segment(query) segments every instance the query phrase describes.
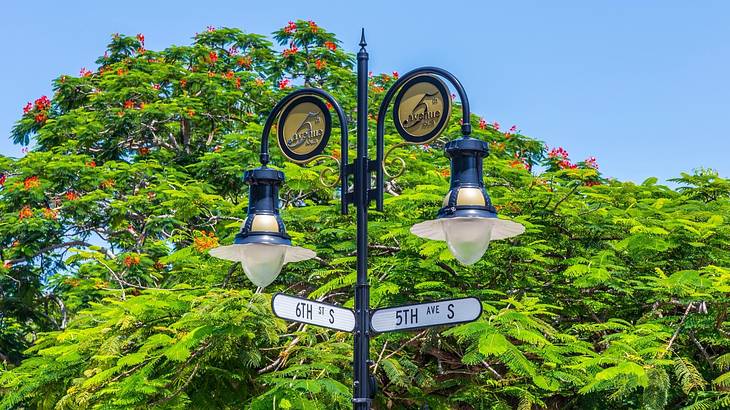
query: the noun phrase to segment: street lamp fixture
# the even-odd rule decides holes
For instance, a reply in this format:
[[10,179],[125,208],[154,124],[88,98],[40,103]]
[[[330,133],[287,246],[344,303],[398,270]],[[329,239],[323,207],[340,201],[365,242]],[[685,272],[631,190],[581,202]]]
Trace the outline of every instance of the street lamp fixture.
[[357,213],[357,267],[354,310],[294,296],[278,293],[272,299],[272,311],[281,318],[353,333],[353,407],[360,410],[369,409],[376,390],[375,380],[370,372],[369,343],[375,333],[469,322],[478,319],[482,313],[481,301],[472,297],[437,301],[371,310],[368,275],[368,211],[372,201],[379,212],[384,210],[385,161],[384,138],[387,112],[394,97],[393,116],[395,128],[408,144],[425,144],[434,140],[447,128],[451,110],[451,96],[444,80],[449,81],[459,95],[462,112],[461,137],[446,144],[445,151],[451,162],[451,178],[450,189],[435,219],[414,225],[410,232],[425,238],[446,241],[449,249],[459,262],[468,266],[480,260],[491,240],[513,237],[525,231],[519,223],[498,218],[483,182],[483,160],[488,154],[488,144],[471,136],[469,101],[462,85],[450,72],[436,67],[422,67],[402,75],[386,93],[379,107],[376,126],[376,159],[368,159],[368,55],[363,31],[357,61],[357,134],[356,157],[352,163],[348,161],[348,120],[338,102],[326,91],[313,88],[302,88],[289,93],[274,106],[264,125],[261,142],[260,167],[245,172],[244,179],[250,186],[248,215],[233,244],[212,249],[209,254],[219,258],[241,262],[248,278],[259,287],[265,287],[276,279],[284,264],[314,258],[316,253],[308,249],[293,246],[279,214],[278,191],[284,180],[283,172],[269,168],[269,137],[275,120],[279,118],[277,130],[278,145],[285,157],[296,163],[305,163],[320,158],[330,136],[332,125],[331,107],[339,119],[341,153],[339,175],[342,214],[349,213],[349,205],[355,205]]
[[264,166],[244,172],[244,180],[249,186],[249,196],[248,215],[242,226],[241,230],[235,237],[233,245],[221,246],[210,250],[211,255],[219,258],[241,263],[246,275],[256,286],[265,287],[272,283],[278,276],[284,264],[311,259],[317,255],[314,251],[300,247],[292,246],[290,237],[286,232],[285,226],[279,214],[279,204],[278,195],[279,189],[284,180],[284,173]]
[[465,265],[471,265],[481,259],[491,240],[505,239],[524,233],[524,226],[515,222],[498,218],[497,213],[485,189],[482,177],[483,173],[483,159],[488,153],[488,143],[466,136],[445,144],[445,151],[451,162],[451,174],[450,190],[445,197],[436,219],[419,223],[410,228],[413,234],[428,239],[446,241],[450,251],[459,262]]

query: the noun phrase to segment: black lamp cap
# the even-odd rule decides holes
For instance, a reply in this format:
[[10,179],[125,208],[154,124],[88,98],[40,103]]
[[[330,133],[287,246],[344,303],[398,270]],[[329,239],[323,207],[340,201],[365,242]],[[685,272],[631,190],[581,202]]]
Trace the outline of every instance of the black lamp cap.
[[274,184],[279,185],[284,182],[285,176],[282,171],[266,167],[260,167],[250,170],[246,170],[244,173],[244,181],[248,184],[258,184],[263,183]]
[[467,136],[462,137],[448,142],[445,146],[446,155],[450,158],[461,155],[477,155],[483,157],[488,155],[488,144],[481,140]]

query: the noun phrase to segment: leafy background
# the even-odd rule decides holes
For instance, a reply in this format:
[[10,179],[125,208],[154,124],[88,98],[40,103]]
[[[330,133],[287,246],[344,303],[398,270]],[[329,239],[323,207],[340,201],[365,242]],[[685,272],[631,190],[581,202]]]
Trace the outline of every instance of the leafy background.
[[[190,44],[157,51],[144,49],[144,36],[114,35],[96,69],[54,79],[55,94],[29,102],[11,135],[17,144],[33,144],[33,149],[19,159],[0,156],[0,408],[183,408],[326,409],[350,407],[352,335],[278,320],[270,311],[271,293],[278,291],[351,306],[355,269],[354,218],[339,215],[332,171],[342,153],[334,141],[323,159],[305,168],[286,162],[275,149],[272,162],[286,172],[287,182],[282,190],[283,216],[296,244],[316,249],[317,259],[287,266],[275,284],[263,291],[249,284],[239,265],[209,257],[206,251],[220,243],[230,243],[245,215],[247,190],[240,176],[255,165],[262,123],[276,101],[296,86],[314,86],[332,92],[351,116],[355,115],[353,56],[341,50],[336,36],[310,21],[295,21],[268,37],[230,28],[206,28]],[[443,242],[425,241],[408,233],[411,224],[432,218],[448,188],[448,163],[440,148],[445,140],[459,136],[459,118],[453,117],[444,138],[429,146],[403,145],[389,121],[386,139],[389,148],[386,212],[371,212],[370,238],[372,303],[375,307],[469,295],[481,298],[485,312],[478,321],[455,327],[378,335],[372,344],[373,371],[379,383],[376,408],[533,409],[677,408],[706,409],[730,407],[730,226],[730,182],[708,169],[680,175],[671,189],[651,178],[639,184],[602,178],[594,158],[574,162],[563,148],[550,148],[513,127],[507,130],[473,116],[474,135],[491,144],[483,172],[488,190],[500,213],[524,224],[528,232],[508,241],[493,242],[483,260],[467,268],[456,263]],[[371,75],[371,131],[375,123],[375,110],[398,73]]]

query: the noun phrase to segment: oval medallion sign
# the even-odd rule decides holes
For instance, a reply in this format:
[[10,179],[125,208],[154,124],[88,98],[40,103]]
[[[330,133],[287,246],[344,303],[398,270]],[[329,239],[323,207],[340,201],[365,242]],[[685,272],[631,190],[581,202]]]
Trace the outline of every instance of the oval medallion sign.
[[425,144],[435,139],[443,132],[447,125],[451,109],[451,100],[447,86],[439,78],[429,75],[422,75],[413,78],[405,83],[396,97],[393,110],[393,117],[396,129],[406,141],[418,144]]
[[281,150],[286,157],[295,162],[305,162],[322,153],[329,139],[331,131],[331,115],[325,103],[318,98],[307,95],[295,99],[286,106],[278,122],[277,139]]

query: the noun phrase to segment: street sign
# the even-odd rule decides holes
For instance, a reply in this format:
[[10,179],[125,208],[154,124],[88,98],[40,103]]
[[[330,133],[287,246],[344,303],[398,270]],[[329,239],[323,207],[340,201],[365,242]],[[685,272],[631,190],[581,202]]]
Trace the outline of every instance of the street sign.
[[275,315],[283,319],[305,323],[334,329],[349,332],[353,331],[355,326],[355,316],[352,310],[303,298],[277,293],[272,299],[272,309]]
[[454,299],[418,304],[406,305],[374,310],[371,317],[371,328],[377,332],[385,332],[454,324],[473,321],[480,317],[482,310],[481,302],[477,298],[469,297],[468,298]]

